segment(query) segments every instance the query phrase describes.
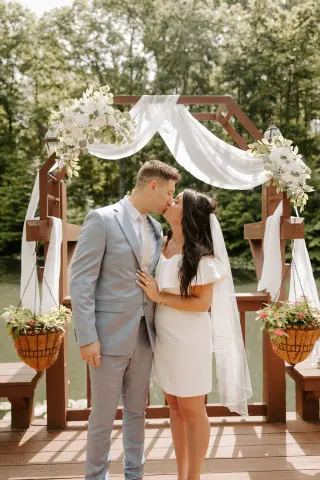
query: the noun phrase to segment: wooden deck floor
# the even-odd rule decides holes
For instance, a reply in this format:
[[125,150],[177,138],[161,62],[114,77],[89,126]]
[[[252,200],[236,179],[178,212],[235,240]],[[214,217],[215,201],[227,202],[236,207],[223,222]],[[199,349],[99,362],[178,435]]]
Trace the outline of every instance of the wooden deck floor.
[[[212,419],[210,441],[202,480],[311,480],[320,479],[320,423],[308,423],[296,418],[295,414],[288,414],[287,424],[267,424],[258,419],[244,421],[240,419],[231,419],[219,424],[219,419]],[[0,480],[54,480],[58,479],[79,480],[84,479],[84,466],[86,443],[86,423],[70,423],[65,431],[47,431],[45,422],[37,420],[27,431],[11,431],[8,423],[0,422]],[[148,421],[146,429],[146,476],[148,480],[176,480],[176,472],[173,448],[168,423],[160,421]],[[113,480],[123,479],[122,462],[122,440],[121,425],[119,421],[113,430],[111,455],[112,459],[111,473]]]

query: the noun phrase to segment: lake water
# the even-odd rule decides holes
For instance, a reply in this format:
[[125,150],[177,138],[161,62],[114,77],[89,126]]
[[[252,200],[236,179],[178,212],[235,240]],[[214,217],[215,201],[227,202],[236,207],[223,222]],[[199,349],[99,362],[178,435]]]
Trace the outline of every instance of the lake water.
[[[250,403],[262,401],[262,334],[259,321],[255,321],[256,313],[246,313],[246,349],[254,396],[250,399]],[[70,325],[68,341],[69,345],[68,354],[68,360],[69,408],[86,407],[86,370],[84,362],[80,359],[79,350],[74,338],[73,327]],[[19,298],[19,262],[0,262],[0,314],[3,308],[11,304],[17,305]],[[0,362],[13,362],[20,361],[13,345],[12,339],[8,335],[3,319],[0,320]],[[249,276],[244,272],[239,272],[235,277],[235,286],[236,292],[256,292],[257,283],[248,280]],[[45,416],[45,383],[43,379],[36,389],[36,415],[40,417]],[[295,408],[295,397],[293,381],[287,375],[287,410],[292,412]],[[151,404],[163,404],[162,393],[151,378]],[[208,397],[209,403],[219,403],[216,378],[213,379],[213,390]],[[10,406],[4,399],[0,404],[0,418],[8,417]],[[320,286],[318,281],[318,291]]]

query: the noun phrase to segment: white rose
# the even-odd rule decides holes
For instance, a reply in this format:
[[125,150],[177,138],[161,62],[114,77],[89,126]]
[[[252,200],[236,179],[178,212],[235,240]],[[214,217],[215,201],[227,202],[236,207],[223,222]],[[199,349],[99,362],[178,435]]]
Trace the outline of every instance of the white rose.
[[90,124],[90,120],[88,116],[86,115],[79,114],[75,114],[74,117],[74,121],[80,126],[86,127]]
[[298,186],[300,181],[299,177],[293,176],[291,182],[292,187],[295,188]]
[[105,113],[109,115],[113,115],[114,111],[113,107],[111,107],[108,105],[106,106],[105,107]]
[[113,127],[116,129],[118,128],[118,123],[115,118],[114,116],[109,116],[107,120],[108,125],[112,126]]
[[291,171],[286,171],[281,175],[281,179],[283,182],[290,183],[291,183],[293,179],[294,178],[290,172]]
[[95,92],[95,95],[94,96],[97,104],[101,104],[105,103],[105,99],[104,95],[100,92]]
[[64,141],[67,145],[72,147],[73,146],[74,146],[76,142],[75,141],[71,136],[67,136],[64,140]]
[[279,165],[283,163],[287,160],[289,160],[289,161],[293,159],[293,155],[289,147],[279,147],[274,149],[273,149],[269,157],[270,161],[275,163]]
[[84,105],[81,106],[81,110],[87,115],[93,114],[96,110],[97,109],[96,106],[95,102],[91,99],[90,99],[86,101]]
[[106,118],[103,116],[99,116],[96,118],[91,120],[91,125],[98,127],[102,127],[106,125]]
[[83,129],[77,126],[72,128],[70,134],[74,140],[78,141],[82,140],[84,135],[83,134]]
[[66,108],[62,109],[62,113],[67,121],[69,121],[73,118],[74,114],[73,109],[70,107],[64,107]]

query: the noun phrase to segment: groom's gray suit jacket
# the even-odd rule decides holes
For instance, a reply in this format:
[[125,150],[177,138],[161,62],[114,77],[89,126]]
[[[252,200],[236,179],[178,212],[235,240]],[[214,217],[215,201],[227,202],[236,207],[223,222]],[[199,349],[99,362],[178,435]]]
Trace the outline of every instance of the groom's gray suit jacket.
[[[91,343],[99,339],[102,354],[114,356],[129,355],[133,353],[135,349],[138,330],[141,316],[145,316],[151,347],[153,348],[155,339],[154,318],[154,304],[136,283],[136,273],[141,261],[140,246],[129,215],[122,200],[116,204],[90,211],[86,218],[79,237],[74,260],[71,270],[70,290],[76,337],[80,346]],[[160,253],[162,242],[162,229],[160,223],[148,216],[156,233],[157,243],[156,253],[153,258],[149,271],[154,272]]]

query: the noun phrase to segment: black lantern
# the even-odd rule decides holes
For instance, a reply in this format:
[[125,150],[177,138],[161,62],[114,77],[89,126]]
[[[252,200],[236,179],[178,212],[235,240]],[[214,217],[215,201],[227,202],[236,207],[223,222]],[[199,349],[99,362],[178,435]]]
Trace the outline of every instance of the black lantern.
[[264,138],[270,142],[271,143],[273,137],[277,136],[281,136],[281,132],[280,131],[275,124],[273,119],[272,117],[269,126],[265,132],[264,133]]

